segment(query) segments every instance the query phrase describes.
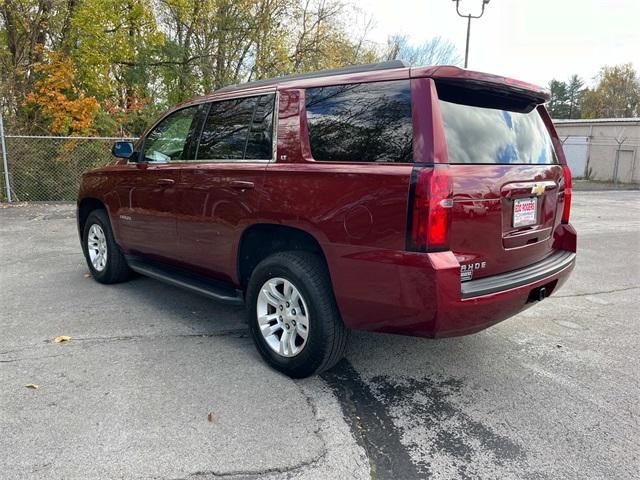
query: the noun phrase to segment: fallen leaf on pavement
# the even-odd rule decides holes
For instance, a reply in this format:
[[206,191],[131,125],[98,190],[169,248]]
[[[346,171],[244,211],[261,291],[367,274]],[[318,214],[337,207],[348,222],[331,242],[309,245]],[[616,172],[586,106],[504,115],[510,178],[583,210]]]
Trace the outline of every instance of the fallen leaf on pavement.
[[209,413],[207,418],[209,422],[212,422],[213,420],[213,413],[209,412],[211,413]]
[[57,336],[54,338],[54,342],[57,343],[66,342],[70,340],[71,340],[71,338],[70,336],[62,335],[61,336]]
[[32,389],[38,389],[40,386],[36,384],[28,384],[24,386],[27,388]]
[[84,276],[85,278],[89,278],[91,275],[89,273],[85,273]]

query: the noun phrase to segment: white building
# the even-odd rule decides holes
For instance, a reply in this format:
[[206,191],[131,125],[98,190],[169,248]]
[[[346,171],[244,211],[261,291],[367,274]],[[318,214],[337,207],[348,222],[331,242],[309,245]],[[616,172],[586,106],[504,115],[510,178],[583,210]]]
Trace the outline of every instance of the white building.
[[585,178],[593,180],[626,183],[640,183],[640,118],[617,118],[612,119],[597,119],[553,120],[563,145],[568,164],[575,178]]

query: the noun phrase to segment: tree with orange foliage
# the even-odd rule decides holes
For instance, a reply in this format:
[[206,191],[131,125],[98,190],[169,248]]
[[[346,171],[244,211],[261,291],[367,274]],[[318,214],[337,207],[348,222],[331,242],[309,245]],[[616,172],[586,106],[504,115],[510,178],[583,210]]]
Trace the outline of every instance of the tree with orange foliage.
[[94,121],[100,109],[99,103],[95,97],[87,95],[74,85],[75,69],[72,60],[59,52],[48,52],[44,61],[34,66],[34,70],[40,77],[35,83],[32,92],[27,95],[26,103],[37,107],[44,118],[49,123],[48,128],[54,134],[65,135],[82,134],[86,135],[94,133],[93,129]]

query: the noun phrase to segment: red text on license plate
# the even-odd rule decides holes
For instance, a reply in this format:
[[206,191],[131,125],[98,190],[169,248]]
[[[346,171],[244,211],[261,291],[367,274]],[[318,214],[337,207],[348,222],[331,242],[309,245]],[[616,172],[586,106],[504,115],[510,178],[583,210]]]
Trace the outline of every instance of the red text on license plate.
[[529,198],[515,199],[513,205],[513,227],[519,227],[537,224],[537,200],[534,196],[533,198]]

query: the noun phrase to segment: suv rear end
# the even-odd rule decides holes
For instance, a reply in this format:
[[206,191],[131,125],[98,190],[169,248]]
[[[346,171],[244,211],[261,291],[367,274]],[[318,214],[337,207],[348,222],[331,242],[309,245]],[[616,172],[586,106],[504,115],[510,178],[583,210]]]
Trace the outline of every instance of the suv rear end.
[[426,137],[432,139],[431,162],[415,165],[412,173],[407,228],[407,250],[424,254],[428,259],[420,276],[425,288],[423,307],[411,323],[384,327],[386,331],[441,337],[473,333],[507,318],[551,294],[564,283],[575,264],[576,234],[569,222],[571,198],[571,175],[551,120],[543,104],[546,94],[534,86],[503,78],[446,67],[412,71],[412,76],[425,75],[432,121]]

